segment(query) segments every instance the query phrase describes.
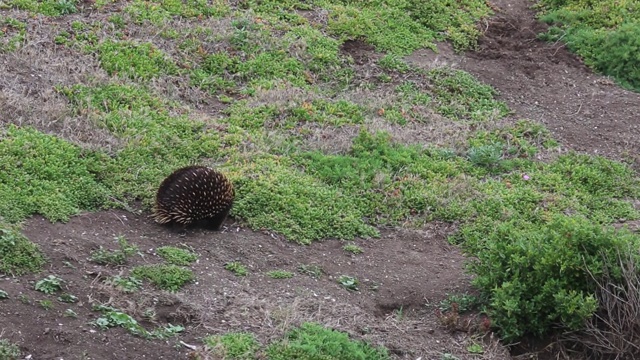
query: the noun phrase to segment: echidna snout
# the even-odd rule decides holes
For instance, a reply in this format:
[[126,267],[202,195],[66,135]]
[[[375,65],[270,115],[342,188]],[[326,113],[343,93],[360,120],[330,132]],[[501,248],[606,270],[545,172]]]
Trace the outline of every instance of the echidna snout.
[[175,224],[184,226],[199,225],[214,230],[218,230],[230,211],[234,201],[234,191],[232,183],[221,173],[205,166],[188,166],[176,170],[162,182],[157,192],[153,217],[158,224]]

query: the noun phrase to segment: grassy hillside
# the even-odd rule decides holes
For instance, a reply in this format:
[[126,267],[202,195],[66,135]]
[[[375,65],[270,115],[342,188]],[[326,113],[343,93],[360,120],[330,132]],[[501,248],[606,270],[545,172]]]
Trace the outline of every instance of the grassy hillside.
[[[418,227],[435,220],[458,223],[461,229],[451,239],[474,259],[470,267],[481,295],[478,301],[507,342],[529,335],[546,335],[559,326],[576,331],[599,309],[593,275],[612,274],[612,282],[623,282],[619,263],[603,261],[640,244],[639,235],[611,229],[616,222],[640,219],[631,201],[640,199],[640,179],[628,165],[600,157],[557,152],[558,144],[541,124],[516,118],[494,90],[463,71],[446,67],[423,69],[407,64],[402,56],[446,40],[459,49],[472,49],[480,33],[474,23],[492,14],[485,1],[243,1],[231,3],[223,0],[96,1],[92,4],[69,1],[4,0],[0,14],[0,52],[14,70],[25,60],[35,74],[25,98],[19,85],[4,90],[5,107],[0,138],[0,215],[6,223],[17,223],[36,213],[52,221],[65,221],[82,211],[120,207],[130,209],[137,200],[148,211],[160,181],[177,167],[194,163],[216,166],[229,175],[236,187],[237,199],[231,215],[254,230],[267,229],[302,245],[328,238],[346,239],[378,237],[380,227]],[[548,20],[568,25],[567,29],[553,28],[548,37],[562,33],[591,64],[620,78],[622,84],[638,88],[631,66],[633,33],[638,25],[622,13],[603,22],[596,9],[574,12],[581,5],[543,1]],[[270,345],[267,351],[275,359],[297,351],[293,342]],[[623,54],[607,50],[622,38],[631,41]],[[354,345],[354,352],[378,354],[377,350]],[[322,332],[310,326],[289,336],[304,339],[303,331]],[[18,249],[0,246],[4,256]],[[45,113],[44,102],[56,107]],[[66,124],[62,129],[48,126],[54,123]],[[14,272],[14,264],[0,266]]]

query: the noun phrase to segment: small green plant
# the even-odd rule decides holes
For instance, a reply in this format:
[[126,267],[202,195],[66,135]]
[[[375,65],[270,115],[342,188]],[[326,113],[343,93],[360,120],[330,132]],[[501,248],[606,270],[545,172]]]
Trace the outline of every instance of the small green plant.
[[179,248],[167,246],[157,248],[158,255],[162,257],[166,261],[171,264],[182,266],[187,266],[197,260],[197,254],[191,252],[187,250]]
[[30,300],[26,295],[22,294],[18,296],[19,301],[24,304],[30,304]]
[[471,345],[467,346],[467,351],[472,354],[480,354],[484,353],[484,349],[482,345],[478,343],[474,342]]
[[64,280],[54,275],[50,275],[45,278],[38,281],[35,285],[35,289],[42,292],[46,294],[52,294],[60,290],[61,290]]
[[105,279],[105,284],[112,286],[118,290],[127,293],[132,293],[138,290],[142,287],[142,281],[133,276],[127,277],[123,277],[119,275],[115,276],[106,280]]
[[101,311],[104,314],[92,323],[101,329],[105,330],[112,327],[119,326],[125,329],[135,335],[146,337],[149,337],[149,332],[140,325],[138,323],[134,318],[127,314],[110,307],[102,306],[98,306],[93,309]]
[[62,293],[58,298],[59,301],[61,302],[70,303],[74,303],[78,301],[78,300],[77,296],[70,294],[66,293]]
[[5,291],[4,290],[0,290],[0,300],[8,299],[9,297],[8,293]]
[[498,145],[486,145],[482,146],[476,147],[469,149],[468,154],[469,161],[471,161],[475,165],[489,168],[498,166],[502,158],[502,146]]
[[0,339],[0,359],[5,360],[16,360],[21,356],[21,352],[18,346],[10,342],[6,339]]
[[256,358],[256,352],[259,350],[260,346],[253,334],[247,333],[229,333],[222,335],[215,335],[209,336],[204,339],[204,343],[211,349],[211,355],[226,359],[247,360],[251,360]]
[[246,276],[248,275],[248,271],[246,267],[241,263],[237,261],[233,261],[226,264],[225,265],[225,269],[230,271],[234,273],[237,276]]
[[288,271],[282,270],[274,270],[272,271],[267,272],[268,276],[275,279],[285,279],[293,277],[294,275],[293,273]]
[[382,347],[376,348],[364,342],[360,341],[351,340],[347,334],[345,333],[326,328],[314,323],[303,323],[301,326],[292,330],[288,333],[283,341],[274,343],[268,346],[266,351],[268,358],[272,360],[305,359],[362,360],[386,360],[390,358],[387,350]]
[[341,275],[337,280],[338,283],[347,289],[353,291],[357,291],[359,282],[357,278],[350,276],[345,275]]
[[97,250],[96,250],[91,253],[90,260],[98,264],[103,265],[122,265],[126,263],[128,257],[133,255],[138,252],[137,246],[129,244],[129,243],[124,236],[119,236],[114,239],[118,242],[119,249],[113,250],[105,250],[102,246]]
[[441,301],[439,305],[439,309],[444,312],[451,310],[453,303],[457,304],[459,312],[465,312],[473,310],[480,305],[480,300],[477,296],[469,294],[452,294],[445,299]]
[[317,265],[313,264],[300,264],[298,267],[298,271],[302,274],[307,275],[313,278],[320,278],[323,273],[323,271],[321,267]]
[[43,309],[48,311],[54,307],[52,301],[47,299],[45,299],[39,301],[39,304]]
[[131,316],[117,309],[103,305],[94,305],[93,310],[102,312],[102,316],[97,319],[93,322],[94,325],[104,330],[109,328],[118,326],[123,328],[132,334],[138,336],[148,339],[164,339],[175,335],[185,330],[184,327],[170,324],[163,328],[157,328],[150,332],[143,327]]
[[186,268],[174,265],[157,264],[155,265],[147,265],[135,267],[132,271],[131,274],[137,278],[150,280],[149,281],[153,284],[161,289],[171,291],[176,291],[188,283],[194,280],[195,276],[191,270]]
[[343,246],[343,250],[347,252],[349,252],[353,254],[359,254],[363,253],[363,249],[360,247],[354,244],[348,244]]

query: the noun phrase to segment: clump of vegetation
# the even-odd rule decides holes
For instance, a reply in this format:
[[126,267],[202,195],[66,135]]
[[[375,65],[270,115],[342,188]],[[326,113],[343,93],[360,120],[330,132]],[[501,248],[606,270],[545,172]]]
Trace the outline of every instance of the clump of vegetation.
[[135,277],[141,279],[147,279],[154,285],[161,289],[175,292],[188,283],[194,280],[195,276],[192,270],[175,265],[157,264],[153,265],[145,265],[136,267],[132,269],[131,274]]
[[338,283],[348,290],[355,291],[357,291],[359,282],[357,278],[351,276],[345,275],[341,275],[337,280]]
[[197,260],[198,256],[194,253],[184,249],[169,246],[165,246],[159,248],[156,250],[159,256],[163,258],[167,262],[171,264],[182,266],[187,266]]
[[124,41],[118,41],[108,40],[96,46],[96,50],[102,67],[111,75],[117,74],[124,75],[132,79],[149,80],[164,74],[177,74],[178,70],[177,66],[169,59],[167,55],[150,43],[136,43]]
[[232,272],[237,276],[247,276],[248,272],[247,268],[243,264],[238,261],[234,261],[228,263],[224,266],[226,270],[228,270]]
[[[599,307],[595,295],[596,283],[592,277],[598,277],[605,273],[613,274],[616,281],[620,281],[621,269],[617,262],[605,263],[601,260],[604,253],[610,258],[615,258],[615,254],[629,249],[631,243],[634,249],[640,246],[640,237],[629,232],[608,229],[581,216],[553,215],[548,223],[534,224],[518,219],[476,225],[463,230],[466,240],[463,246],[467,252],[477,258],[470,266],[476,277],[473,282],[482,292],[489,304],[488,313],[494,323],[500,330],[503,339],[510,341],[525,335],[541,336],[548,334],[555,325],[560,324],[570,330],[579,330]],[[486,226],[494,230],[477,230]]]
[[360,247],[354,244],[347,244],[343,246],[343,250],[350,253],[355,254],[359,254],[363,253],[363,249]]
[[27,33],[26,30],[26,23],[13,18],[0,16],[0,53],[5,52],[12,52],[16,50],[25,42]]
[[72,14],[77,12],[78,10],[77,6],[78,2],[77,0],[45,0],[41,1],[33,0],[7,0],[5,3],[9,6],[15,8],[54,17],[57,16]]
[[165,327],[156,329],[150,332],[143,327],[131,316],[119,310],[112,307],[101,305],[95,305],[93,309],[102,313],[102,316],[97,319],[93,322],[94,325],[104,330],[109,328],[118,326],[123,328],[132,334],[138,336],[148,339],[162,339],[176,335],[185,329],[181,326],[176,326],[169,324]]
[[309,323],[303,323],[301,326],[290,331],[286,336],[284,341],[274,343],[268,346],[266,352],[269,358],[275,360],[283,360],[295,358],[329,358],[337,360],[385,360],[390,358],[386,349],[374,347],[364,342],[350,339],[345,333],[325,328],[317,324]]
[[288,271],[282,270],[274,270],[272,271],[267,272],[268,276],[275,279],[285,279],[293,277],[294,275],[293,273]]
[[211,355],[226,359],[247,360],[256,359],[256,352],[260,349],[260,345],[252,334],[248,333],[228,333],[223,335],[215,335],[209,336],[204,339],[204,343],[209,347]]
[[566,43],[569,49],[581,56],[587,65],[606,75],[612,76],[621,85],[629,89],[640,91],[640,69],[636,66],[640,60],[640,8],[637,2],[632,0],[618,1],[609,0],[595,2],[583,0],[570,0],[566,1],[548,0],[542,0],[540,4],[541,12],[541,20],[552,25],[547,32],[539,36],[544,39],[550,41],[562,41]]
[[127,277],[123,277],[119,275],[113,277],[105,280],[105,284],[112,286],[116,289],[123,292],[128,293],[132,293],[138,290],[142,287],[142,281],[132,276]]
[[23,235],[18,230],[15,226],[10,226],[0,222],[0,273],[14,275],[22,275],[31,272],[35,272],[41,269],[45,262],[45,258],[38,246],[30,241]]
[[105,265],[121,265],[125,264],[128,258],[138,252],[138,247],[129,243],[124,236],[119,236],[115,238],[118,243],[119,249],[113,250],[105,250],[102,246],[97,250],[96,250],[91,253],[90,260],[98,264]]
[[500,101],[494,100],[498,92],[490,86],[482,83],[466,72],[445,67],[433,68],[428,73],[428,77],[435,87],[436,101],[438,103],[437,110],[446,117],[454,119],[469,119],[479,121],[496,120],[506,116],[509,112],[507,105]]
[[19,347],[15,344],[6,339],[0,339],[0,359],[7,360],[16,360],[20,357],[21,353]]
[[62,285],[64,282],[64,280],[54,275],[50,275],[45,278],[38,281],[35,285],[35,289],[42,292],[46,294],[52,294],[62,289]]

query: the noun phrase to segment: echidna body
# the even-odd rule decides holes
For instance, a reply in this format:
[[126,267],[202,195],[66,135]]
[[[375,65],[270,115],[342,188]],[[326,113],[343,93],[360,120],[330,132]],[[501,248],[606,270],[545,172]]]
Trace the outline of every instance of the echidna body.
[[156,202],[153,216],[156,222],[162,224],[174,224],[186,227],[192,225],[199,225],[212,230],[218,230],[228,214],[233,204],[234,196],[233,184],[222,174],[210,168],[202,166],[188,166],[176,170],[161,183],[156,196]]

